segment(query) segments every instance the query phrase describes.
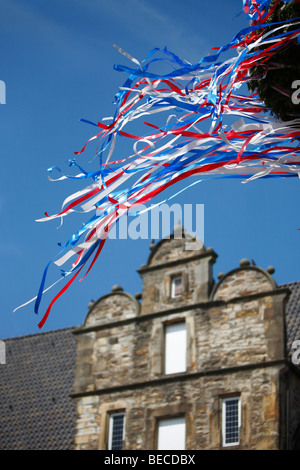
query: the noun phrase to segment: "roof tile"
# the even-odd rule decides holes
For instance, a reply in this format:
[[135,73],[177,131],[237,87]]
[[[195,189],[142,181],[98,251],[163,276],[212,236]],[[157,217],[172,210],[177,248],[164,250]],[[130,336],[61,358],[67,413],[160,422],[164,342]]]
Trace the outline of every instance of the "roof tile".
[[71,450],[73,446],[75,419],[75,405],[69,396],[72,391],[75,367],[76,345],[72,332],[75,328],[69,328],[56,331],[31,335],[5,340],[6,346],[6,365],[0,365],[0,450],[44,450],[48,449]]

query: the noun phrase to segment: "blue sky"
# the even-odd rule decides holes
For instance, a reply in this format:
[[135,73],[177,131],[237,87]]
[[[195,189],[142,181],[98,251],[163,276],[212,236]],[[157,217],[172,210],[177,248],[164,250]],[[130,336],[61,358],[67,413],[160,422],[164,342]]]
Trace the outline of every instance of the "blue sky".
[[[56,291],[51,292],[44,298],[39,316],[33,312],[33,304],[12,313],[13,309],[36,295],[45,265],[58,251],[57,243],[65,241],[78,227],[79,219],[72,218],[59,229],[57,222],[37,223],[36,219],[43,217],[44,212],[57,213],[64,198],[75,190],[72,182],[48,182],[47,168],[56,165],[63,167],[65,163],[93,134],[93,128],[79,121],[82,117],[95,122],[114,113],[113,97],[127,76],[113,70],[114,64],[131,65],[112,47],[115,43],[141,61],[153,47],[167,47],[182,58],[195,63],[214,46],[220,46],[228,42],[248,22],[243,15],[237,16],[241,12],[242,2],[238,0],[204,2],[193,0],[127,0],[70,0],[46,2],[42,0],[0,0],[0,40],[1,56],[0,79],[6,83],[6,105],[0,105],[0,145],[1,165],[0,210],[1,217],[0,250],[1,261],[0,274],[1,289],[0,338],[5,338],[40,332],[38,322]],[[274,277],[278,284],[299,280],[299,260],[300,220],[298,206],[300,187],[299,179],[259,180],[246,184],[233,180],[214,180],[196,185],[172,200],[181,204],[205,204],[205,244],[214,248],[219,257],[214,268],[215,279],[219,272],[226,272],[237,267],[241,258],[254,259],[257,265],[265,269],[272,264],[276,270]],[[141,280],[136,270],[148,259],[150,240],[108,240],[101,256],[84,281],[75,283],[55,305],[42,331],[82,324],[88,309],[88,303],[111,291],[113,284],[119,284],[133,295],[142,290]],[[167,197],[185,187],[187,181],[162,195]],[[57,279],[59,272],[54,270],[49,277],[49,283]]]

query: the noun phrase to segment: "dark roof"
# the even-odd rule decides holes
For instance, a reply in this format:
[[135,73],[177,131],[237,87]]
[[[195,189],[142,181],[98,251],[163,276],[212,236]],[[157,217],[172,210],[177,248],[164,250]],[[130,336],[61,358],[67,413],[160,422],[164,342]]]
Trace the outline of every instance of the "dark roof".
[[291,352],[291,347],[294,340],[300,340],[300,281],[296,282],[290,283],[280,287],[285,287],[289,289],[291,293],[286,307],[286,318],[287,340],[287,346],[288,352]]
[[0,450],[71,450],[73,445],[75,422],[75,405],[70,396],[74,381],[76,346],[72,332],[75,328],[70,328],[43,333],[5,340],[6,350],[6,364],[0,366]]
[[[74,379],[76,354],[76,345],[73,333],[75,327],[60,330],[15,338],[5,340],[6,350],[6,365],[0,365],[0,450],[72,450],[75,430],[75,405],[70,396],[72,392]],[[287,345],[289,352],[293,341],[300,338],[300,281],[279,286],[288,288],[291,292],[286,311]]]

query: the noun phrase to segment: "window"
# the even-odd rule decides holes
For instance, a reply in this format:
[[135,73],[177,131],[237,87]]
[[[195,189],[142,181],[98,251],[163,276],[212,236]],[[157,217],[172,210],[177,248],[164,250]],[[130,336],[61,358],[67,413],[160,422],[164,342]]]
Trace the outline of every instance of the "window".
[[167,325],[165,325],[165,345],[164,364],[165,374],[170,374],[182,372],[186,371],[186,326],[185,322],[180,322]]
[[124,437],[125,433],[125,413],[123,412],[116,413],[110,414],[109,419],[109,424],[108,447],[109,450],[122,450]]
[[185,418],[184,416],[180,417],[166,419],[162,419],[158,421],[158,433],[157,450],[185,450],[186,431]]
[[228,398],[224,398],[222,404],[222,426],[223,442],[223,446],[238,445],[240,440],[240,432],[241,414],[241,410],[240,397],[232,397]]
[[171,297],[173,298],[181,296],[183,292],[183,284],[181,275],[176,277],[172,278],[171,283]]

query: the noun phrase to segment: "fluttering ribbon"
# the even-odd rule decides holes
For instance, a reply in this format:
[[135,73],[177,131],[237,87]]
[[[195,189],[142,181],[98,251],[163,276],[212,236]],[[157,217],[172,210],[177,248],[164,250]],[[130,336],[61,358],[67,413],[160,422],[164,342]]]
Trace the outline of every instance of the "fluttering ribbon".
[[[142,63],[117,46],[117,50],[136,66],[117,65],[114,69],[130,75],[115,96],[116,109],[113,117],[94,123],[84,119],[82,121],[98,128],[99,132],[88,139],[81,150],[74,152],[76,157],[68,164],[80,172],[74,175],[66,175],[56,166],[49,169],[49,179],[54,182],[53,173],[58,172],[57,182],[66,179],[86,179],[90,181],[86,188],[80,190],[66,198],[58,214],[48,215],[37,221],[61,220],[72,212],[86,213],[93,210],[94,214],[61,248],[57,256],[47,264],[37,296],[26,304],[35,300],[35,312],[38,313],[45,287],[48,270],[52,264],[61,268],[75,256],[75,261],[61,272],[63,278],[73,276],[52,300],[38,326],[43,326],[54,304],[69,287],[83,269],[90,262],[85,275],[89,272],[101,252],[110,230],[119,219],[133,209],[150,202],[153,198],[178,182],[194,176],[199,179],[191,185],[208,178],[240,178],[245,182],[258,178],[300,177],[300,119],[282,122],[270,117],[264,104],[259,99],[257,94],[243,94],[238,90],[251,79],[249,71],[255,65],[268,65],[273,56],[288,47],[300,34],[300,18],[278,23],[266,22],[278,2],[270,9],[271,1],[243,0],[244,11],[251,21],[250,26],[239,32],[231,42],[219,48],[212,48],[211,53],[195,64],[190,64],[167,49],[154,48]],[[88,172],[74,159],[80,158],[93,140],[98,142],[96,170]],[[112,160],[115,150],[116,139],[131,139],[133,151],[131,155]],[[139,136],[123,130],[130,123],[145,119],[144,124],[150,132]],[[172,71],[161,75],[151,71],[151,65],[158,61],[171,65]],[[158,125],[150,120],[163,115],[163,125]],[[231,51],[232,58],[221,61],[222,54]],[[279,89],[286,96],[291,96],[292,91]],[[228,127],[227,119],[232,123]]]

